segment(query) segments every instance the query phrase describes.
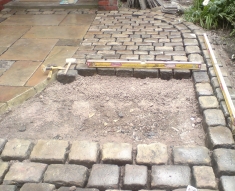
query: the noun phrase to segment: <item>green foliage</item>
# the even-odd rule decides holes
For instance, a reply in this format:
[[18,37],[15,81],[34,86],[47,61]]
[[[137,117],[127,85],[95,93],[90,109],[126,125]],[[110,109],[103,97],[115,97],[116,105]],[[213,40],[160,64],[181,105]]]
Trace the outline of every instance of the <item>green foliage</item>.
[[208,4],[204,6],[203,4],[204,0],[194,0],[193,4],[190,8],[185,11],[184,18],[188,21],[201,25],[203,28],[210,29],[226,28],[232,30],[231,35],[235,35],[235,1],[233,0],[210,0]]

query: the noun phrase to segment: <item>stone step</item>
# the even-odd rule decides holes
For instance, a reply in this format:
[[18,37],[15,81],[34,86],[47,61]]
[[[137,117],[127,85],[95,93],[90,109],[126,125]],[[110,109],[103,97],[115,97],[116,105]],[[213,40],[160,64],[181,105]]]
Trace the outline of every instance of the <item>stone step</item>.
[[28,2],[12,1],[4,5],[4,8],[17,9],[97,9],[98,7],[98,0],[94,1],[78,1],[77,3],[73,4],[60,5],[60,2],[32,2],[34,1]]

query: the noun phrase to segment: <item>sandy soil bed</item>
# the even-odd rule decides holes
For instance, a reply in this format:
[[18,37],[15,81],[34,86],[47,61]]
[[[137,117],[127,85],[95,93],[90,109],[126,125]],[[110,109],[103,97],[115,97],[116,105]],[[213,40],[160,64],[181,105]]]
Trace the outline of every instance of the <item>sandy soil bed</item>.
[[159,79],[142,79],[94,76],[92,77],[81,77],[79,76],[75,82],[65,85],[56,82],[49,87],[42,93],[27,101],[19,107],[5,114],[0,116],[0,124],[1,128],[0,137],[9,138],[48,139],[81,140],[90,140],[102,142],[114,141],[134,143],[133,145],[140,143],[161,142],[170,145],[204,145],[204,133],[201,124],[201,117],[198,111],[192,80],[177,80],[163,81]]

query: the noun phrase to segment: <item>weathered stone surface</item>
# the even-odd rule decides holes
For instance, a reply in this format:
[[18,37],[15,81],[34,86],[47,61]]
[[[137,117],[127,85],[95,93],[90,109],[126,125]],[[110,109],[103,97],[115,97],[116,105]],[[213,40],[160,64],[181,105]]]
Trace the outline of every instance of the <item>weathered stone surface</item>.
[[100,191],[98,189],[92,188],[77,188],[73,186],[71,187],[61,187],[57,190],[60,191]]
[[204,129],[207,129],[207,127],[220,126],[226,126],[226,124],[224,116],[222,111],[218,109],[208,109],[204,111],[203,112],[203,125]]
[[217,126],[215,127],[210,127],[208,128],[208,132],[206,138],[206,144],[208,148],[212,150],[218,148],[233,148],[235,144],[234,141],[232,133],[230,129],[224,126]]
[[97,74],[107,76],[115,76],[116,72],[115,68],[97,68]]
[[80,63],[78,64],[77,65],[75,69],[77,70],[77,71],[79,75],[84,76],[92,76],[96,74],[97,73],[96,68],[90,68],[84,63]]
[[66,165],[60,164],[51,164],[53,165],[49,165],[44,175],[44,182],[54,184],[58,186],[73,186],[84,187],[86,182],[88,178],[88,170],[86,167],[78,165],[70,164],[64,164]]
[[[201,188],[197,189],[197,191],[217,191],[219,190],[215,190],[213,189],[214,190],[208,189],[199,189]],[[173,190],[171,191],[184,191],[188,188],[184,187],[186,188],[182,188]]]
[[173,73],[172,69],[160,69],[160,78],[164,80],[169,80],[173,78]]
[[103,163],[116,164],[123,164],[132,163],[132,145],[127,143],[104,143],[102,147],[102,156],[101,161],[102,159]]
[[186,54],[200,54],[201,53],[201,49],[200,51],[199,46],[186,46],[185,49]]
[[41,181],[44,173],[47,167],[47,164],[37,163],[29,162],[31,163],[13,163],[10,168],[4,179],[3,184],[15,184],[32,183],[37,183]]
[[216,179],[213,170],[213,168],[208,166],[193,166],[192,170],[193,172],[193,176],[195,183],[196,188],[203,188],[212,189],[216,189],[217,187]]
[[168,160],[168,156],[167,147],[165,144],[159,143],[153,143],[148,145],[146,144],[140,144],[137,146],[137,150],[136,163],[138,164],[142,164],[150,166],[153,165],[167,164]]
[[208,83],[198,83],[195,85],[196,91],[196,93],[197,97],[202,96],[212,96],[213,94],[213,90],[210,84]]
[[190,169],[188,166],[172,165],[162,165],[160,166],[154,166],[152,167],[151,178],[151,189],[159,188],[168,189],[172,189],[176,188],[187,187],[187,185],[190,185],[191,181],[191,174]]
[[183,38],[186,39],[196,39],[196,35],[193,33],[182,33]]
[[[221,87],[220,86],[219,82],[218,81],[217,77],[213,77],[211,80],[211,83],[214,89]],[[232,88],[232,86],[231,81],[227,78],[229,77],[224,77],[225,85],[226,83],[227,88]]]
[[43,183],[25,183],[20,190],[21,191],[51,191],[55,190],[55,185],[51,184]]
[[148,174],[148,170],[146,166],[138,165],[128,165],[128,163],[125,167],[125,172],[123,185],[124,189],[136,190],[144,188],[148,187],[147,186]]
[[189,62],[201,62],[203,65],[204,62],[203,57],[199,54],[191,54],[188,56]]
[[193,79],[195,83],[210,83],[210,80],[208,76],[207,72],[193,72]]
[[234,161],[235,155],[235,150],[228,149],[224,149],[220,148],[219,149],[215,149],[213,152],[213,159],[215,166],[214,170],[215,170],[217,176],[226,175],[235,175],[235,159]]
[[[216,92],[215,90],[216,96],[219,102],[224,101],[224,97],[220,88],[216,88]],[[232,100],[235,100],[235,90],[231,88],[228,88],[229,93]]]
[[16,191],[17,187],[16,185],[0,185],[0,191]]
[[69,154],[69,163],[83,165],[89,168],[94,164],[98,162],[99,156],[99,147],[100,149],[99,143],[95,142],[85,141],[76,141],[72,143],[72,146],[70,150],[71,150]]
[[0,139],[0,154],[4,148],[7,141],[6,139]]
[[2,183],[3,179],[9,168],[9,163],[7,162],[1,162],[0,160],[0,183]]
[[[227,106],[225,101],[221,101],[220,103],[220,107],[225,117],[226,118],[230,116]],[[234,104],[234,99],[233,102]]]
[[98,164],[94,164],[92,167],[92,168],[88,181],[87,187],[90,188],[97,188],[102,191],[106,189],[118,189],[119,177],[119,172],[120,170],[118,166],[116,165]]
[[214,96],[201,96],[198,98],[200,110],[202,112],[207,109],[215,109],[219,108],[219,104],[216,97]]
[[[210,69],[209,67],[208,73],[210,77],[210,78],[215,77],[216,77],[216,75],[215,71],[213,67],[211,67]],[[226,77],[228,76],[228,74],[226,70],[222,67],[220,67],[220,70],[223,76]]]
[[116,68],[116,76],[123,77],[132,77],[133,75],[133,69],[129,68]]
[[211,163],[210,154],[209,156],[209,151],[206,147],[200,146],[177,146],[173,148],[173,158],[174,164],[191,165],[210,165]]
[[174,70],[174,78],[177,79],[189,79],[191,76],[191,71],[189,70],[181,70],[177,69],[179,70]]
[[220,189],[223,191],[231,191],[235,190],[235,176],[222,176],[220,179]]
[[144,69],[134,68],[134,71],[133,76],[137,78],[143,78],[141,79],[149,77],[150,78],[158,78],[158,69]]
[[64,84],[74,82],[72,81],[76,81],[75,80],[78,75],[78,74],[77,70],[75,70],[69,69],[65,75],[64,71],[65,73],[65,70],[59,70],[57,74],[57,81],[59,81],[59,82]]
[[66,152],[69,146],[69,144],[67,141],[57,140],[50,140],[48,141],[44,140],[38,140],[38,141],[33,150],[30,156],[31,161],[43,162],[52,163],[64,163],[66,159],[65,156],[66,156]]
[[28,158],[33,147],[33,143],[32,142],[28,140],[18,139],[12,139],[7,142],[3,151],[1,155],[1,158],[4,160],[19,160],[21,161]]

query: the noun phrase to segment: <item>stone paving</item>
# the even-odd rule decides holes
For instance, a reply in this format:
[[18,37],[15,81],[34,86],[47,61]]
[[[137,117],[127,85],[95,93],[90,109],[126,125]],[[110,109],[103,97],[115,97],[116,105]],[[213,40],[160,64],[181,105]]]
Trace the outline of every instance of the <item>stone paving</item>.
[[[7,10],[1,14],[0,26],[8,26],[7,30],[13,37],[6,40],[0,36],[0,42],[6,45],[2,49],[0,60],[7,61],[2,64],[7,69],[0,78],[0,83],[8,83],[4,74],[15,74],[13,66],[17,69],[16,63],[26,66],[26,61],[32,55],[14,54],[16,61],[11,57],[12,53],[19,50],[20,44],[37,44],[37,38],[42,38],[42,48],[44,43],[48,45],[48,56],[42,51],[34,61],[37,67],[39,62],[50,63],[53,59],[59,65],[64,65],[60,56],[56,57],[60,51],[61,46],[72,47],[71,54],[79,62],[70,71],[74,70],[81,75],[112,75],[128,77],[157,77],[167,80],[174,78],[179,79],[192,78],[195,85],[195,94],[198,99],[200,112],[203,116],[202,124],[206,134],[205,147],[199,146],[185,146],[169,147],[161,143],[153,143],[149,145],[139,144],[136,149],[126,143],[106,143],[102,145],[98,143],[82,141],[70,142],[63,140],[39,140],[34,142],[27,140],[0,140],[1,155],[0,172],[1,183],[0,190],[18,190],[22,191],[35,190],[56,190],[60,191],[75,190],[85,191],[112,190],[144,190],[185,191],[188,185],[193,185],[200,191],[210,191],[214,190],[235,191],[235,155],[233,134],[235,129],[229,124],[230,118],[203,39],[203,30],[191,23],[185,22],[174,16],[148,10],[141,11],[131,10],[125,10],[106,12],[97,12],[91,25],[81,38],[79,42],[55,31],[65,24],[66,28],[79,20],[74,11],[53,11],[48,14],[55,24],[47,27],[41,27],[39,15],[43,15],[45,11],[39,10],[18,12],[11,10]],[[88,68],[84,66],[87,59],[139,60],[144,61],[158,60],[179,61],[199,61],[203,63],[200,71],[161,69],[152,70],[142,69],[120,69],[116,68],[102,69]],[[216,54],[231,96],[235,100],[235,94],[227,75],[226,70],[223,70],[223,63]],[[16,14],[22,14],[25,21],[25,27],[17,26]],[[17,88],[5,85],[0,86],[2,92],[8,90],[18,92]],[[13,98],[13,92],[6,96],[0,95],[1,100],[7,101],[7,97]],[[34,95],[27,86],[23,86],[29,95]],[[36,25],[32,27],[32,15],[37,20]],[[21,85],[24,78],[18,82],[14,78],[11,83],[17,83]],[[10,26],[20,27],[17,34]],[[79,38],[76,33],[71,33],[72,38]],[[29,46],[21,51],[30,52]],[[13,106],[15,102],[7,102],[8,106]],[[35,90],[36,85],[31,82],[31,86]],[[30,67],[27,72],[32,74]],[[5,32],[0,30],[0,34]]]

